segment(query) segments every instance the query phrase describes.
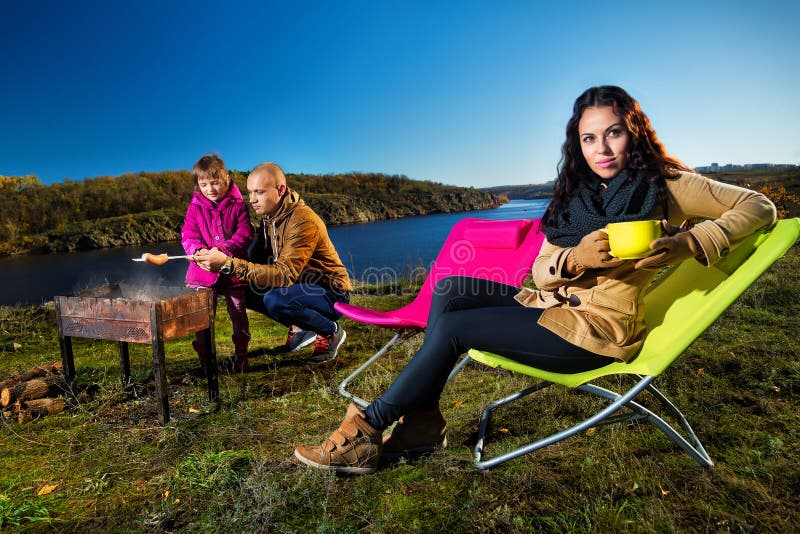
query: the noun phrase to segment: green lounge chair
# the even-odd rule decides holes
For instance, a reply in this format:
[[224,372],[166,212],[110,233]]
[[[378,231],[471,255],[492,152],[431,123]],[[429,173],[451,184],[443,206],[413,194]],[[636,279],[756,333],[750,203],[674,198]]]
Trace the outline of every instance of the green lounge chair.
[[[683,415],[652,383],[699,336],[766,270],[796,242],[800,233],[800,218],[780,220],[772,229],[758,232],[750,236],[714,267],[705,267],[693,260],[672,267],[656,279],[644,298],[648,333],[640,353],[629,363],[613,363],[593,371],[571,374],[561,374],[543,371],[494,354],[475,350],[469,350],[468,358],[489,366],[529,375],[543,381],[490,404],[483,412],[474,457],[476,468],[485,471],[504,462],[547,446],[599,425],[644,419],[654,424],[702,465],[711,468],[713,462]],[[552,385],[558,384],[600,396],[612,402],[597,413],[570,428],[490,459],[481,460],[491,413],[496,408]],[[617,374],[633,375],[636,381],[633,387],[621,394],[589,383],[597,378]],[[634,400],[644,390],[649,391],[684,431],[686,438],[663,419]],[[629,408],[623,413],[616,413],[623,408]]]

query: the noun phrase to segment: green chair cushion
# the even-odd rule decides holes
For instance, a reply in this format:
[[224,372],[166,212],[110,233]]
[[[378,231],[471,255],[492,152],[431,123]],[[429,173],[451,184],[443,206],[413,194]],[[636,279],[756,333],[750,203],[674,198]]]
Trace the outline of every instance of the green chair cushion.
[[646,323],[649,330],[639,354],[629,363],[616,362],[592,371],[570,374],[552,373],[524,365],[499,355],[472,349],[468,353],[472,359],[492,367],[502,368],[573,388],[603,376],[615,374],[632,374],[658,376],[748,288],[758,277],[796,242],[800,233],[800,218],[780,220],[772,229],[757,232],[744,241],[719,263],[712,267],[706,267],[693,260],[686,261],[668,270],[657,278],[644,297]]

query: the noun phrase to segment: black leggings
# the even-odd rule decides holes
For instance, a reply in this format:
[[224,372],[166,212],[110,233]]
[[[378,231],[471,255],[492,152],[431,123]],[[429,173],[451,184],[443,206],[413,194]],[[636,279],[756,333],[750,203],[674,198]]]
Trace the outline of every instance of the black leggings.
[[423,345],[384,394],[365,409],[367,422],[378,430],[383,430],[409,411],[436,409],[447,379],[459,356],[472,348],[499,354],[524,364],[552,372],[573,373],[595,369],[612,363],[613,359],[593,353],[570,343],[537,323],[543,309],[525,307],[513,298],[520,290],[512,286],[481,279],[465,277],[449,277],[440,281],[435,288]]

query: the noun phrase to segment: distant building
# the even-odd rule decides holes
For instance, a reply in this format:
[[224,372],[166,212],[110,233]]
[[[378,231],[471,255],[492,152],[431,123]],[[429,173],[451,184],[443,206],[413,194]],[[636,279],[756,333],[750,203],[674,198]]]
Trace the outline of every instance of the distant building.
[[701,173],[712,173],[724,171],[745,170],[772,169],[786,169],[797,168],[799,165],[791,164],[756,163],[736,164],[729,163],[724,165],[719,165],[716,161],[707,166],[699,166],[694,168]]

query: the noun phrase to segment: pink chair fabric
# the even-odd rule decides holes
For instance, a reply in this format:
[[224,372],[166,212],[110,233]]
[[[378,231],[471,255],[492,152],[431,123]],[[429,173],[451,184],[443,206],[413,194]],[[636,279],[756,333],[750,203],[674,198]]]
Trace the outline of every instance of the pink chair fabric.
[[[544,234],[540,232],[540,220],[491,221],[468,217],[455,224],[432,266],[420,291],[412,302],[396,310],[382,311],[337,302],[334,308],[347,317],[359,322],[395,330],[395,335],[377,352],[341,382],[338,389],[340,394],[363,408],[369,405],[367,401],[347,391],[348,384],[401,339],[417,334],[426,328],[434,288],[439,281],[450,276],[467,276],[491,280],[519,287],[531,271],[532,266],[544,239]],[[461,369],[461,364],[452,372],[451,377]]]
[[338,302],[334,308],[347,317],[356,321],[392,329],[422,329],[426,327],[431,300],[436,283],[449,276],[468,276],[496,281],[518,287],[529,273],[545,236],[539,230],[539,219],[525,220],[493,221],[467,217],[455,224],[432,266],[428,276],[415,299],[407,305],[393,311],[381,311]]

